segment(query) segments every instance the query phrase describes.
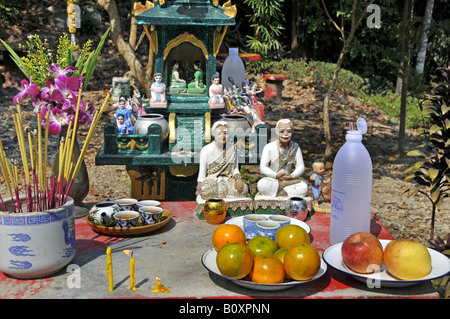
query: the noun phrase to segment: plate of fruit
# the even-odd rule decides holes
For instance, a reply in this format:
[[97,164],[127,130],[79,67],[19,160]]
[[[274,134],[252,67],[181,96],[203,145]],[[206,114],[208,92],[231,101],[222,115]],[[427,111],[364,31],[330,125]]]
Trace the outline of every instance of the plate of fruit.
[[202,256],[201,260],[203,265],[207,270],[232,282],[242,287],[258,290],[271,291],[282,290],[311,282],[320,278],[327,272],[327,266],[315,248],[310,244],[308,233],[300,227],[281,227],[277,234],[276,240],[263,236],[257,236],[247,241],[245,234],[240,226],[229,224],[224,224],[217,227],[213,234],[212,241],[214,247],[206,251]]
[[322,257],[327,265],[341,272],[349,275],[359,281],[366,283],[371,287],[407,287],[444,276],[450,272],[450,260],[447,256],[416,241],[400,239],[394,240],[387,240],[379,239],[372,234],[364,232],[360,232],[351,235],[343,242],[330,246],[323,252]]

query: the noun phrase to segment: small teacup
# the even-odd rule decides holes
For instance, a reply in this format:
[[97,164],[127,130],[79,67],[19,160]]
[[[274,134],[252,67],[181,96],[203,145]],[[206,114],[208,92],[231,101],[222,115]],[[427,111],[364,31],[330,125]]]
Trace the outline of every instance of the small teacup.
[[161,221],[162,216],[164,209],[160,207],[154,206],[143,206],[139,208],[139,213],[144,224],[150,225],[158,223]]
[[257,236],[258,236],[256,226],[257,222],[267,220],[267,217],[263,215],[255,214],[251,214],[247,215],[243,215],[243,229],[247,239],[251,239]]
[[282,227],[285,226],[291,223],[291,218],[287,216],[281,215],[271,215],[270,217],[269,215],[269,220],[275,221],[279,223],[281,228]]
[[125,211],[121,211],[114,214],[114,218],[116,221],[116,225],[122,228],[134,227],[138,225],[139,216],[140,216],[138,212],[131,210],[127,210]]
[[256,227],[258,236],[263,236],[268,237],[275,241],[276,234],[280,227],[280,223],[279,223],[275,221],[267,220],[265,221],[260,221],[256,223]]
[[160,206],[161,203],[159,201],[153,200],[141,200],[136,203],[136,205],[139,212],[139,208],[145,206]]
[[113,201],[117,204],[118,204],[122,211],[137,211],[137,209],[136,205],[138,201],[136,199],[130,198],[123,198]]

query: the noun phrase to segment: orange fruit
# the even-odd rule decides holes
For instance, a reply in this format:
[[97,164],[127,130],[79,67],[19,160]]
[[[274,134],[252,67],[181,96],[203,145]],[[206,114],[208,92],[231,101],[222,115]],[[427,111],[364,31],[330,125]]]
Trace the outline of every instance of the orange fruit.
[[251,281],[257,283],[271,284],[280,283],[284,280],[285,272],[283,264],[277,257],[273,256],[255,256],[253,264],[252,269],[249,274]]
[[289,247],[300,244],[305,243],[309,244],[310,242],[309,234],[301,227],[297,225],[293,224],[289,224],[284,226],[279,229],[276,235],[275,239],[276,243],[279,248]]
[[[284,265],[284,257],[287,251],[290,247],[285,247],[278,249],[274,254],[275,258],[276,256]],[[285,279],[292,279],[289,275],[285,272]]]
[[233,242],[239,242],[245,244],[246,242],[246,236],[242,228],[236,225],[228,224],[222,224],[216,228],[213,234],[212,239],[213,245],[218,252],[225,244]]
[[259,256],[261,255],[270,256],[274,254],[278,248],[275,242],[275,241],[268,237],[264,236],[256,236],[248,241],[247,243],[247,247],[253,252],[254,256]]
[[292,279],[297,280],[309,280],[313,278],[319,271],[321,262],[319,254],[315,248],[309,244],[305,243],[296,245],[289,248],[286,252],[284,258],[284,267],[286,272]]
[[239,243],[228,243],[221,248],[216,257],[216,263],[218,268],[222,275],[230,278],[237,279],[241,279],[249,274],[252,268],[253,262],[253,256],[251,251],[247,248],[245,244]]

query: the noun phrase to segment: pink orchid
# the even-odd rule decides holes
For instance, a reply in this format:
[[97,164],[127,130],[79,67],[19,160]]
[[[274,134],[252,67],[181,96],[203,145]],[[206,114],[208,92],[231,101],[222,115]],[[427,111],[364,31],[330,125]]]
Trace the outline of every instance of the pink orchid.
[[60,75],[66,75],[69,73],[74,72],[78,69],[75,67],[71,66],[64,68],[66,69],[61,69],[61,67],[56,64],[51,64],[49,68],[47,70],[55,74],[56,77]]
[[[70,122],[72,118],[67,116],[59,116],[63,113],[55,113],[52,111],[56,108],[54,108],[50,110],[49,117],[49,133],[53,135],[58,135],[61,131],[61,127],[64,125],[68,125]],[[41,109],[41,119],[45,119],[41,123],[44,128],[45,126],[45,121],[48,109],[48,106],[43,106]]]
[[25,79],[21,81],[22,89],[13,99],[13,103],[16,107],[16,105],[21,103],[23,98],[23,97],[27,97],[31,95],[35,95],[39,94],[39,90],[36,83],[32,83],[32,79],[30,76],[30,82],[28,83],[29,82]]
[[78,77],[74,76],[67,77],[67,76],[62,74],[58,76],[55,80],[55,84],[58,90],[62,93],[63,97],[67,100],[77,101],[80,85],[80,80]]

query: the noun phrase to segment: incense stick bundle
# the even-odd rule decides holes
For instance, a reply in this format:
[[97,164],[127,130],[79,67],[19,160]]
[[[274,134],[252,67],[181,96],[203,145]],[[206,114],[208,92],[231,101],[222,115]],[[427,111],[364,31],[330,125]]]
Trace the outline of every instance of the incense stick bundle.
[[76,177],[78,173],[85,156],[88,147],[91,139],[94,134],[95,131],[101,116],[103,113],[109,99],[111,95],[111,89],[107,94],[107,95],[102,106],[99,111],[97,109],[95,112],[93,120],[89,129],[88,134],[85,140],[83,147],[79,156],[74,170],[69,181],[68,188],[67,186],[66,196],[68,195]]
[[[47,111],[45,118],[45,124],[43,133],[41,113],[37,112],[36,118],[38,126],[37,133],[33,133],[28,126],[24,131],[20,105],[17,105],[18,114],[13,114],[14,123],[17,134],[18,144],[24,170],[23,177],[27,211],[38,211],[55,208],[57,202],[59,206],[65,203],[75,179],[80,169],[89,145],[104,110],[111,95],[112,90],[109,91],[101,108],[96,110],[84,144],[76,163],[72,160],[76,136],[82,92],[82,86],[80,82],[79,93],[75,117],[70,122],[65,136],[62,136],[59,147],[58,168],[58,176],[47,177],[49,123],[50,107]],[[19,170],[18,165],[15,161],[11,163],[6,156],[1,138],[0,139],[0,167],[3,173],[10,198],[13,212],[22,212],[22,207],[19,196]],[[6,211],[6,205],[0,195],[0,210]],[[26,137],[28,141],[29,155],[30,160],[28,161],[26,146]]]

